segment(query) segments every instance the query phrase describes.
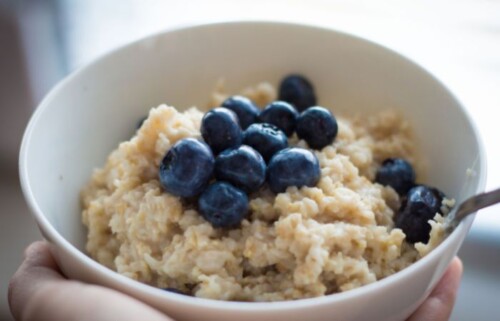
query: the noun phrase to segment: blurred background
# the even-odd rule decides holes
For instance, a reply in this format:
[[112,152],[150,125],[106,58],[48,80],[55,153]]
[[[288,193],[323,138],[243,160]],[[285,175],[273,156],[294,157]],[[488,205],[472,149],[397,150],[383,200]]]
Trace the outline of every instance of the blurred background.
[[[31,242],[41,238],[25,204],[18,182],[17,160],[20,141],[28,119],[44,95],[64,76],[114,48],[150,34],[181,25],[221,20],[252,19],[295,21],[331,27],[374,40],[408,56],[432,72],[450,87],[464,103],[475,120],[482,135],[488,155],[489,172],[487,189],[500,186],[500,151],[498,145],[498,118],[500,111],[500,0],[366,0],[160,0],[0,0],[0,269],[0,320],[11,320],[7,305],[7,292],[8,280],[21,261],[23,249]],[[465,271],[457,302],[451,320],[498,320],[498,307],[500,300],[500,206],[480,212],[460,253],[465,265]]]

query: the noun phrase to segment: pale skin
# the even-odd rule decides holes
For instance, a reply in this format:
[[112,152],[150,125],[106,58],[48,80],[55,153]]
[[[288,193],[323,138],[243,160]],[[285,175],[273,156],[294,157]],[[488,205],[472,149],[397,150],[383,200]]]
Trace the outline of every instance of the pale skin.
[[[32,244],[25,250],[25,259],[11,280],[9,287],[9,305],[14,318],[19,321],[42,321],[46,320],[57,321],[81,321],[88,320],[97,321],[114,320],[127,321],[138,320],[161,321],[174,321],[172,319],[151,307],[126,295],[100,286],[90,285],[67,279],[62,275],[51,254],[47,242],[40,241]],[[455,258],[436,287],[430,295],[412,316],[406,321],[445,321],[449,319],[455,300],[462,274],[462,264],[459,259]]]

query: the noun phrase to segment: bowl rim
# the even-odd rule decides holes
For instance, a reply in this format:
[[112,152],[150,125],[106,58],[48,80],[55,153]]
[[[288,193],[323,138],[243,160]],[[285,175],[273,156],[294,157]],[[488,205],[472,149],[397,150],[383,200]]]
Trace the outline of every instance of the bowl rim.
[[309,29],[313,31],[334,33],[378,48],[417,68],[438,86],[445,91],[465,118],[471,127],[479,153],[477,157],[480,169],[478,182],[474,192],[478,193],[484,191],[486,185],[487,169],[485,148],[477,126],[464,105],[446,85],[432,73],[418,63],[395,50],[379,43],[345,31],[322,25],[297,22],[263,19],[240,19],[209,22],[188,23],[167,28],[118,47],[106,53],[77,69],[62,79],[41,101],[31,117],[23,135],[19,157],[19,170],[21,186],[24,196],[42,234],[48,241],[67,254],[73,259],[98,274],[99,279],[107,279],[105,283],[137,297],[153,297],[156,301],[168,299],[172,303],[228,311],[250,312],[288,310],[310,308],[326,304],[348,300],[353,297],[365,296],[401,279],[407,277],[444,253],[447,247],[463,234],[467,234],[473,221],[473,214],[464,220],[446,239],[428,254],[414,263],[400,271],[375,282],[347,291],[324,296],[294,300],[271,302],[252,302],[224,301],[180,295],[147,285],[124,276],[108,268],[94,260],[63,237],[47,219],[38,204],[31,189],[27,163],[27,157],[30,146],[32,134],[39,119],[50,104],[53,97],[63,90],[65,86],[91,66],[111,57],[122,50],[140,45],[140,43],[157,39],[166,35],[191,30],[202,29],[207,27],[214,28],[249,27],[258,25],[270,28],[278,26],[288,28]]

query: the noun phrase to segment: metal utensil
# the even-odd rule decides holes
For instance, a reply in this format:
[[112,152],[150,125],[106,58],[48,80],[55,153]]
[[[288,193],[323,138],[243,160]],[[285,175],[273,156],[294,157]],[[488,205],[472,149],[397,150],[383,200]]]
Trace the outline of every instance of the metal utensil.
[[462,202],[456,210],[450,212],[446,218],[444,224],[445,230],[449,232],[453,230],[460,222],[464,218],[468,215],[473,213],[483,208],[488,207],[495,204],[500,203],[500,188],[484,193],[473,196]]

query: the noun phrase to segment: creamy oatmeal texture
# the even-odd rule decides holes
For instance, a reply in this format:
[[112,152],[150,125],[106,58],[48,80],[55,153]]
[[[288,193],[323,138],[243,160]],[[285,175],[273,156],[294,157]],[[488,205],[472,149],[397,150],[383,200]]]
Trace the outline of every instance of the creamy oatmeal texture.
[[[82,193],[83,221],[88,228],[87,250],[94,259],[123,275],[160,288],[175,288],[195,296],[222,300],[271,301],[313,297],[351,289],[379,280],[408,266],[437,246],[443,238],[442,216],[438,214],[432,224],[431,237],[428,244],[418,243],[414,246],[404,242],[405,236],[401,229],[394,228],[393,217],[401,201],[393,189],[372,183],[376,169],[386,157],[403,157],[418,166],[414,144],[408,124],[394,112],[388,111],[367,117],[338,117],[339,131],[334,143],[315,153],[321,165],[321,179],[316,187],[288,188],[286,192],[275,195],[266,188],[250,196],[250,215],[239,228],[227,231],[215,229],[197,213],[195,207],[163,191],[158,180],[158,166],[167,150],[181,138],[201,136],[199,130],[203,112],[195,108],[180,113],[175,108],[162,105],[150,111],[149,117],[131,140],[122,143],[110,155],[104,168],[96,170]],[[264,83],[241,92],[262,106],[276,97],[275,89],[269,84]],[[218,106],[226,96],[220,87],[212,98],[211,106]],[[305,143],[293,137],[290,144],[306,147]]]

